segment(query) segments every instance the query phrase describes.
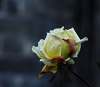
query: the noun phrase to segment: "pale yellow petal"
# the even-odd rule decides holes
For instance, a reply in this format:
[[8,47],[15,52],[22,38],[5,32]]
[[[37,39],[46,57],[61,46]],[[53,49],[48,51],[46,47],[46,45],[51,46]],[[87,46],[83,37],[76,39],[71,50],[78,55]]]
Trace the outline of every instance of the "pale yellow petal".
[[85,37],[79,41],[77,41],[78,45],[78,52],[79,52],[81,47],[81,43],[86,42],[84,41],[88,41],[88,39],[89,38]]
[[53,66],[57,65],[58,62],[52,62],[51,60],[47,59],[40,59],[40,62],[43,62],[44,64],[49,66]]
[[45,59],[49,59],[49,56],[45,53],[44,49],[41,49],[38,47],[33,46],[32,49],[33,52],[36,53],[39,58]]
[[59,28],[55,28],[55,29],[50,31],[51,34],[54,35],[58,35],[58,33],[60,33],[64,31],[63,29],[65,28],[63,27]]
[[65,28],[64,27],[58,28],[57,28],[49,32],[53,35],[56,35],[58,37],[62,39],[62,38],[67,39],[68,39],[68,36],[65,30],[62,30]]
[[67,34],[67,31],[64,30],[64,31],[60,33],[60,38],[63,39],[68,39],[69,38]]
[[[80,39],[76,32],[75,32],[74,28],[70,28],[72,29],[66,30],[68,33],[67,33],[69,37],[70,38],[74,38],[72,39],[76,40],[76,42],[81,40]],[[79,52],[81,48],[81,44],[78,44],[78,52]]]
[[49,33],[47,33],[47,35],[44,41],[43,48],[44,50],[45,48],[46,43],[47,45],[48,38],[49,38],[51,34]]
[[61,49],[63,44],[61,39],[56,36],[52,35],[49,36],[51,37],[49,37],[47,42],[46,43],[45,50],[47,54],[50,58],[51,59],[57,56],[61,56]]
[[65,59],[69,57],[69,53],[71,52],[70,45],[71,44],[66,43],[68,42],[63,41],[62,51],[61,54],[62,52],[61,56],[65,58]]
[[65,38],[65,40],[63,39],[65,42],[69,44],[69,51],[70,49],[69,57],[74,57],[72,58],[77,57],[78,53],[78,44],[74,39],[70,38],[66,40]]
[[69,32],[67,33],[70,39],[71,38],[72,38],[76,40],[76,41],[80,41],[80,39],[77,34],[73,28],[70,29],[65,31]]
[[38,47],[41,48],[42,48],[44,44],[44,40],[42,38],[38,43]]
[[39,58],[45,59],[49,59],[49,57],[44,50],[43,45],[44,47],[44,40],[42,38],[38,43],[38,47],[33,46],[32,49],[33,52],[36,53]]
[[57,65],[55,66],[51,66],[45,65],[39,74],[39,77],[43,76],[45,73],[49,72],[56,73],[57,71],[58,66]]
[[[50,32],[52,35],[56,35],[57,37],[62,38],[61,36],[61,32],[62,33],[65,31],[63,29],[65,28],[63,27],[59,28],[55,28],[55,29],[50,31]],[[64,34],[62,34],[62,35],[63,35]]]

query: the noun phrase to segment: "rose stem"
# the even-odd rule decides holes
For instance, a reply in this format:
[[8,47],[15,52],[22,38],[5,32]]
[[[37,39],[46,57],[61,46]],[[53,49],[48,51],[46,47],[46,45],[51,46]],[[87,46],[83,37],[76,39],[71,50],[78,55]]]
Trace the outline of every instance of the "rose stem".
[[88,82],[82,77],[74,71],[72,70],[69,71],[74,74],[74,75],[80,79],[86,84],[90,87],[92,87],[90,83]]

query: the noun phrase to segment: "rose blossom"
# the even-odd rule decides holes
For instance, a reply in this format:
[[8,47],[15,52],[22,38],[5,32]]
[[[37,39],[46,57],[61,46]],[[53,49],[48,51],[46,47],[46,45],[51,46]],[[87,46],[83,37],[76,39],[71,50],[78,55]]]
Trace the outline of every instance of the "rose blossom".
[[41,63],[42,61],[45,65],[39,75],[40,78],[44,73],[48,72],[52,72],[54,73],[56,72],[58,67],[58,63],[62,63],[61,62],[65,64],[67,63],[70,64],[74,64],[74,62],[73,58],[77,57],[77,56],[79,52],[81,47],[81,43],[88,40],[86,37],[82,39],[80,39],[73,28],[72,28],[68,30],[66,28],[64,31],[64,27],[60,28],[57,28],[53,30],[51,30],[49,34],[48,32],[47,35],[44,41],[42,38],[38,43],[38,46],[37,47],[33,46],[32,49],[33,52],[36,53],[39,58],[41,58],[40,61]]

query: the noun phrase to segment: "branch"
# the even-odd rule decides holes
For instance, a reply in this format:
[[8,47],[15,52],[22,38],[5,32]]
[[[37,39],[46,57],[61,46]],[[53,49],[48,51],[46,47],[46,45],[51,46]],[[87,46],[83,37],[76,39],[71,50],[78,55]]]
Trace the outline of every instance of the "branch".
[[90,87],[91,87],[93,86],[82,77],[74,71],[72,70],[69,71],[74,74],[74,75],[80,79],[86,84]]

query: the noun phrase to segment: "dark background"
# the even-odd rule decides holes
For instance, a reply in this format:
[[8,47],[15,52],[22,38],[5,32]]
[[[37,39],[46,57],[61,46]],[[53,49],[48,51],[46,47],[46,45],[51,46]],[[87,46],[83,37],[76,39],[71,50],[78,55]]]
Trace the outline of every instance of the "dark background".
[[72,74],[70,74],[71,80],[74,82],[68,82],[68,77],[67,79],[66,71],[63,71],[63,83],[64,84],[60,85],[60,77],[59,72],[56,77],[52,83],[48,83],[50,79],[53,75],[52,73],[48,73],[43,76],[43,77],[39,78],[38,75],[44,65],[45,64],[39,63],[39,59],[31,50],[32,45],[37,45],[37,44],[40,39],[44,39],[46,35],[46,33],[55,28],[59,28],[63,26],[67,29],[74,27],[75,31],[76,31],[80,38],[82,38],[86,36],[89,38],[89,41],[82,44],[82,48],[81,51],[78,56],[75,60],[74,68],[76,72],[80,74],[82,76],[95,87],[100,87],[100,70],[96,64],[96,62],[100,60],[100,0],[0,0],[0,87],[53,87],[57,86],[58,87],[87,87],[87,85],[85,84]]

